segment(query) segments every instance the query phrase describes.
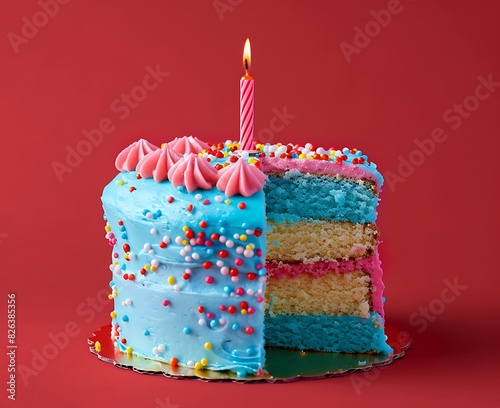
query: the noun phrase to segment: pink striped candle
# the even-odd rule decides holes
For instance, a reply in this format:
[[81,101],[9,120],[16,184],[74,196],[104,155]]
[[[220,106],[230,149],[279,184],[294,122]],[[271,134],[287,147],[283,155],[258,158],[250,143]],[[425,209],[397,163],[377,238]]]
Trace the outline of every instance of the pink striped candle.
[[253,147],[254,123],[254,79],[248,74],[251,58],[250,42],[247,37],[244,48],[243,58],[243,62],[245,69],[245,74],[240,81],[240,143],[239,150],[251,150]]

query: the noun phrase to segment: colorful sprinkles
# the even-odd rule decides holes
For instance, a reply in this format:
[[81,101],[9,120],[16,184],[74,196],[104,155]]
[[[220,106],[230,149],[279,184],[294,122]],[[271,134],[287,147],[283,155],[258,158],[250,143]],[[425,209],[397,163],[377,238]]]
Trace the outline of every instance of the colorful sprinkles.
[[[249,163],[260,167],[259,159],[268,158],[330,161],[339,164],[363,165],[369,167],[376,168],[376,166],[368,161],[368,157],[359,150],[355,148],[350,149],[346,148],[341,149],[317,147],[310,143],[303,145],[290,143],[285,145],[280,143],[274,144],[266,143],[268,144],[256,143],[256,153],[246,159]],[[234,152],[238,150],[239,146],[238,142],[227,141],[224,143],[213,144],[209,150],[202,151],[199,155],[208,159],[216,162],[215,167],[219,169],[228,165],[228,163],[235,162],[238,157]]]

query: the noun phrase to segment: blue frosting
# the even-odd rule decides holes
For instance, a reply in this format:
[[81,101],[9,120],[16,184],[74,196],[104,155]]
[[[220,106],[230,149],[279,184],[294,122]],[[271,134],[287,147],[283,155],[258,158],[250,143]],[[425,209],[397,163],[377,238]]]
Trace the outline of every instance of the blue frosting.
[[329,315],[265,315],[265,336],[267,345],[278,347],[289,347],[304,350],[316,350],[334,352],[371,352],[392,353],[393,349],[385,343],[387,339],[383,329],[383,321],[378,313],[372,312],[369,318],[365,319],[358,316],[348,315],[333,316]]
[[[262,310],[251,315],[241,315],[239,304],[243,298],[248,300],[248,297],[224,297],[216,293],[201,294],[178,292],[158,287],[148,287],[118,278],[116,288],[119,294],[118,299],[132,299],[132,306],[115,305],[117,320],[127,312],[127,322],[120,321],[120,339],[125,338],[126,344],[119,343],[123,349],[128,346],[132,347],[134,353],[156,360],[168,362],[174,357],[178,359],[180,365],[187,366],[189,361],[196,363],[206,358],[208,362],[207,368],[214,370],[231,370],[244,376],[249,373],[254,373],[263,366],[265,353],[262,337]],[[238,313],[221,312],[218,308],[220,304],[237,307]],[[244,328],[250,326],[257,330],[253,335],[246,334]],[[166,350],[155,354],[153,349],[162,343]],[[206,312],[212,312],[215,316],[211,319],[206,318]],[[204,306],[205,314],[197,311],[197,306]],[[162,302],[167,298],[169,302],[169,306],[163,306]],[[204,346],[208,341],[212,346],[208,351]],[[225,324],[221,325],[218,319],[225,319]],[[200,326],[200,319],[204,321]]]
[[282,176],[270,174],[264,188],[266,195],[267,215],[269,219],[278,222],[296,222],[302,220],[318,219],[336,221],[349,221],[357,223],[366,223],[375,222],[377,217],[376,208],[378,204],[378,196],[373,192],[371,184],[354,180],[308,174],[302,174],[297,171],[288,171]]
[[[107,221],[107,237],[113,245],[112,265],[113,279],[110,284],[115,294],[115,313],[112,322],[120,333],[118,341],[122,347],[131,347],[134,353],[168,362],[174,357],[178,359],[180,365],[191,366],[206,359],[206,367],[215,370],[231,369],[241,375],[257,372],[264,365],[263,296],[265,288],[265,233],[264,192],[260,191],[248,198],[236,195],[229,198],[216,188],[188,193],[184,188],[176,189],[167,181],[158,183],[151,179],[136,179],[136,172],[121,172],[104,190],[102,199]],[[245,203],[246,208],[240,208],[239,203]]]

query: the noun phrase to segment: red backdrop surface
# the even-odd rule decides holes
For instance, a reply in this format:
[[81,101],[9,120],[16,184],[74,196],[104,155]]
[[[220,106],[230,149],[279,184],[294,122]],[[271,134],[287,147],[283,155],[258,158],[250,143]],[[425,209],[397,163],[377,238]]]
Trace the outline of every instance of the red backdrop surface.
[[[16,402],[9,401],[7,390],[2,391],[1,406],[128,406],[161,407],[287,405],[362,405],[375,401],[376,406],[498,406],[499,270],[495,261],[498,249],[498,137],[500,130],[500,56],[498,52],[500,2],[382,0],[353,2],[335,1],[70,1],[30,1],[2,3],[0,13],[0,125],[2,177],[0,183],[0,262],[3,279],[0,304],[1,382],[8,388],[7,329],[7,293],[17,294]],[[142,136],[157,144],[189,133],[210,140],[238,138],[238,81],[242,74],[241,55],[245,37],[251,37],[253,62],[251,72],[256,82],[256,134],[271,142],[311,142],[317,145],[361,148],[387,177],[378,217],[383,240],[381,247],[386,286],[386,313],[389,324],[409,333],[414,343],[405,357],[385,369],[338,378],[278,385],[252,385],[182,381],[138,374],[98,361],[88,350],[86,338],[95,329],[108,322],[111,303],[100,298],[108,290],[110,249],[104,237],[100,194],[105,184],[115,175],[114,158],[122,148]],[[84,143],[89,132],[95,144]]]

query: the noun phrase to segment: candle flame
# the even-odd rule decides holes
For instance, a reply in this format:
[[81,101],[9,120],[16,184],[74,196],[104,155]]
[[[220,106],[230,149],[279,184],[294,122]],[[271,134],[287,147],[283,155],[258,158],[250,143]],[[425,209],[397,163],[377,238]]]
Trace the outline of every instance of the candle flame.
[[246,72],[248,75],[249,66],[250,68],[251,58],[251,51],[250,42],[249,38],[247,38],[244,46],[243,59],[243,64]]

